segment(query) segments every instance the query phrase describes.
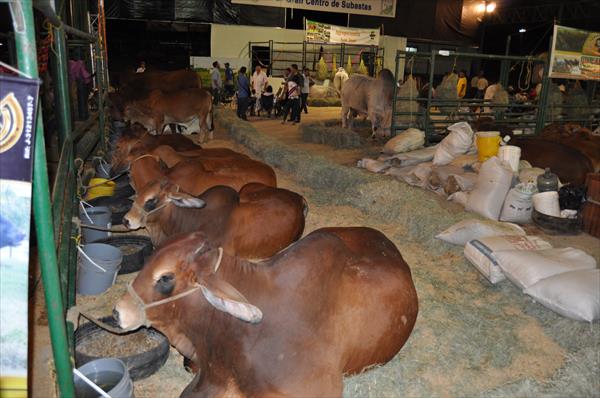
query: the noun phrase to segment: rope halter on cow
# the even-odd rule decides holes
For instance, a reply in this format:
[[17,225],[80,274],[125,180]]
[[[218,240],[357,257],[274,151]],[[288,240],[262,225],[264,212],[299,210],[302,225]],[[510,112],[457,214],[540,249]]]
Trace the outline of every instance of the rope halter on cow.
[[[128,328],[127,330],[134,330],[141,326],[151,327],[151,323],[147,316],[147,309],[155,307],[175,301],[194,293],[198,290],[204,287],[198,283],[194,283],[190,289],[173,296],[160,300],[149,303],[145,303],[135,290],[133,286],[133,280],[127,286],[128,293],[134,301],[139,317],[142,321],[139,325],[132,328]],[[213,268],[213,272],[217,271],[220,265],[223,255],[223,250],[220,246],[218,249],[218,257]]]
[[[165,207],[169,205],[170,201],[167,200],[159,206],[149,211],[147,211],[144,207],[139,205],[136,201],[133,202],[132,207],[133,208],[137,209],[141,214],[140,225],[145,225],[147,221],[148,216],[163,209]],[[176,188],[176,192],[180,192],[180,188],[179,185],[175,184]]]

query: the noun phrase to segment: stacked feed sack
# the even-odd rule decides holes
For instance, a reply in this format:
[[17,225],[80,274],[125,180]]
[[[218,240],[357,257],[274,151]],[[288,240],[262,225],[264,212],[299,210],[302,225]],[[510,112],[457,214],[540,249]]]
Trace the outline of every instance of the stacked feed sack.
[[[444,77],[440,85],[436,89],[436,99],[447,100],[458,100],[457,87],[458,79],[458,75],[454,73],[450,73]],[[458,101],[455,105],[449,106],[443,106],[439,107],[440,111],[446,113],[454,112],[458,110]]]
[[397,97],[406,98],[410,98],[410,100],[397,100],[396,105],[396,112],[412,113],[412,115],[398,115],[395,120],[397,123],[404,124],[413,123],[417,121],[417,114],[419,110],[419,103],[415,100],[419,95],[416,81],[411,74],[400,87],[399,86]]

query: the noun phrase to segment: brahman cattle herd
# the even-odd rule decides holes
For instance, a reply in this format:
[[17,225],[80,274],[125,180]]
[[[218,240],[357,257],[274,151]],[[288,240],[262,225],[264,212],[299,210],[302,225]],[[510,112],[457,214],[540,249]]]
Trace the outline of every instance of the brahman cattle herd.
[[[113,173],[128,171],[136,193],[133,206],[123,219],[129,229],[146,228],[157,249],[112,311],[120,326],[129,329],[151,325],[165,334],[176,349],[191,362],[196,375],[181,396],[342,396],[343,376],[359,373],[372,366],[385,363],[394,357],[409,338],[417,318],[418,300],[410,269],[393,243],[380,232],[366,227],[324,228],[313,231],[302,238],[308,209],[305,199],[297,193],[278,187],[275,171],[268,165],[227,148],[203,148],[181,134],[161,134],[164,124],[186,122],[193,113],[204,121],[212,111],[210,101],[190,104],[186,101],[203,101],[209,94],[197,85],[188,73],[176,72],[183,82],[164,78],[169,84],[160,86],[156,81],[146,87],[141,84],[142,76],[131,86],[112,96],[113,117],[142,114],[140,125],[132,123],[115,139],[112,157]],[[213,128],[211,120],[200,124],[203,129]],[[177,115],[170,114],[172,108],[179,108]]]

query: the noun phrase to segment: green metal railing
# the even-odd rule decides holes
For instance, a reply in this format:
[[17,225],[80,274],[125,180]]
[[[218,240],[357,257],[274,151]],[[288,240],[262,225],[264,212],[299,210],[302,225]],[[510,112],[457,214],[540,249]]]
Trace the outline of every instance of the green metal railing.
[[[263,42],[249,42],[248,46],[249,52],[249,56],[252,57],[252,47],[269,47],[270,67],[272,76],[282,77],[283,73],[291,64],[295,63],[300,66],[306,66],[312,69],[313,60],[318,64],[320,52],[319,49],[323,47],[323,53],[336,56],[336,65],[346,67],[347,57],[350,56],[355,59],[362,54],[368,54],[366,66],[374,70],[378,59],[383,63],[384,49],[376,46],[362,45],[332,44],[325,43],[321,44],[311,43],[305,41],[299,42],[279,42],[271,40]],[[359,62],[353,61],[353,66],[357,67]],[[250,67],[252,64],[253,59],[250,59]]]
[[[407,71],[406,76],[410,75],[410,65],[416,62],[427,62],[429,75],[428,81],[429,89],[425,98],[424,93],[400,97],[398,93],[398,86],[395,87],[392,109],[392,134],[409,127],[417,127],[425,130],[428,141],[440,139],[438,134],[454,122],[463,120],[472,121],[478,118],[489,116],[494,118],[495,123],[535,134],[539,133],[545,126],[554,121],[569,122],[577,122],[587,127],[596,128],[600,122],[597,113],[600,106],[596,98],[597,82],[588,82],[587,105],[557,105],[564,110],[581,108],[587,116],[577,117],[561,115],[560,119],[553,120],[549,115],[552,106],[549,102],[549,95],[551,87],[546,58],[455,52],[451,51],[441,54],[434,50],[429,53],[408,52],[398,50],[396,56],[395,77],[401,76],[400,66],[403,62]],[[462,58],[500,62],[500,73],[499,82],[505,89],[508,85],[510,64],[528,63],[530,67],[534,64],[542,64],[545,70],[541,80],[542,90],[537,100],[526,103],[511,101],[507,104],[496,104],[480,99],[467,98],[461,99],[446,99],[434,98],[433,89],[436,70],[436,61],[441,57],[451,57],[456,61]],[[398,111],[398,105],[412,102],[418,104],[418,111]],[[483,108],[490,110],[475,114],[471,112],[461,112],[461,109]]]
[[[73,368],[73,325],[66,321],[66,310],[75,304],[76,244],[73,239],[77,232],[71,221],[78,203],[75,158],[80,146],[76,141],[81,135],[74,131],[72,125],[68,83],[66,34],[92,43],[95,47],[96,76],[98,91],[98,113],[91,116],[98,119],[98,129],[93,129],[85,135],[86,145],[79,155],[86,158],[94,147],[104,148],[105,118],[103,100],[107,91],[104,79],[105,70],[98,38],[85,32],[64,24],[55,13],[50,1],[36,1],[35,7],[53,24],[55,53],[52,64],[57,103],[58,129],[58,141],[61,149],[59,163],[51,195],[49,187],[43,122],[41,106],[38,110],[34,153],[33,176],[33,210],[41,273],[44,289],[59,397],[74,397]],[[21,71],[34,78],[38,78],[37,54],[32,0],[14,0],[9,2],[13,24],[18,66]],[[74,2],[75,8],[80,3]]]

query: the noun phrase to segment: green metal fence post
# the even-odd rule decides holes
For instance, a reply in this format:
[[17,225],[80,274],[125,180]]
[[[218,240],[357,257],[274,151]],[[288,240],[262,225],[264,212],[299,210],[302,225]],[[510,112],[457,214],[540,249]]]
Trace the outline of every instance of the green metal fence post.
[[[547,107],[548,97],[550,89],[550,79],[549,77],[550,61],[548,58],[544,63],[544,71],[542,81],[542,90],[540,94],[539,104],[538,105],[536,122],[535,129],[535,134],[538,135],[545,126],[546,122]],[[550,38],[549,48],[552,48],[553,35]]]
[[100,134],[100,148],[104,151],[106,151],[105,128],[104,102],[105,88],[103,60],[101,49],[98,40],[95,43],[96,72],[98,91],[98,118]]
[[436,51],[431,49],[430,70],[429,83],[427,104],[426,106],[424,118],[424,124],[423,122],[424,127],[426,140],[426,144],[428,144],[430,140],[429,139],[433,133],[430,127],[430,117],[431,105],[433,94],[433,86],[435,69],[435,65]]
[[69,84],[68,80],[67,57],[67,52],[64,29],[60,28],[55,29],[55,36],[54,43],[56,47],[55,64],[55,71],[54,76],[56,84],[57,102],[57,106],[61,111],[57,116],[59,129],[59,148],[62,148],[64,143],[69,137],[72,130]]
[[[71,359],[69,354],[65,321],[65,314],[61,295],[54,239],[54,235],[50,201],[42,115],[40,106],[38,110],[34,151],[33,188],[33,202],[34,218],[40,265],[48,314],[48,319],[60,397],[74,397],[74,388]],[[37,56],[34,27],[32,0],[20,0],[22,1],[9,3],[13,21],[19,68],[25,73],[33,77],[38,77]]]

